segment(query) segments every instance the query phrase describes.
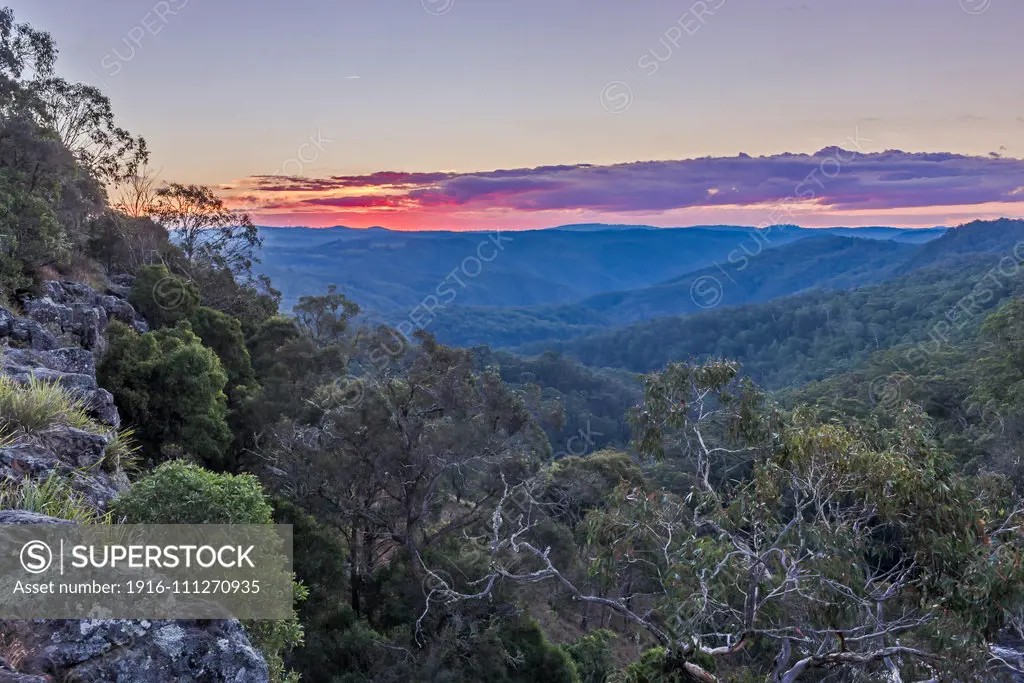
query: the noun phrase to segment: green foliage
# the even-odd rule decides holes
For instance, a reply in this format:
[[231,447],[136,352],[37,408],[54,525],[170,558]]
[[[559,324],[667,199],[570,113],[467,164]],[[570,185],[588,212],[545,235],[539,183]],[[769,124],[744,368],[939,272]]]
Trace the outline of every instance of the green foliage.
[[88,499],[81,493],[75,490],[66,478],[53,470],[46,477],[34,478],[27,477],[17,482],[9,479],[0,483],[0,509],[30,511],[57,518],[69,520],[82,524],[97,523],[111,523],[113,518],[112,513],[100,514]]
[[29,181],[20,172],[6,168],[0,168],[0,292],[10,293],[31,286],[31,273],[38,267],[62,261],[70,255],[70,246],[67,236],[58,219],[59,199],[59,189],[55,188],[49,194],[40,190],[31,192],[25,188]]
[[473,349],[478,368],[497,366],[505,383],[524,388],[533,384],[541,390],[541,404],[560,406],[561,420],[546,420],[542,422],[557,458],[567,455],[580,456],[608,447],[626,447],[632,435],[625,414],[642,397],[642,389],[635,373],[619,370],[592,368],[553,351],[529,358],[481,347]]
[[552,506],[552,516],[574,529],[590,511],[604,508],[610,495],[620,486],[641,486],[644,482],[643,472],[625,452],[605,450],[582,457],[571,456],[559,459],[548,468],[542,499]]
[[[181,276],[171,274],[163,264],[142,267],[132,287],[129,299],[154,327],[167,327],[187,320],[192,331],[204,345],[215,353],[226,375],[226,382],[223,389],[227,398],[228,423],[233,435],[233,457],[247,446],[250,435],[258,431],[260,427],[253,402],[259,391],[240,320],[220,311],[201,305],[200,286]],[[225,287],[230,291],[240,289],[233,282]]]
[[254,390],[255,378],[248,350],[246,348],[240,321],[216,310],[202,306],[197,308],[188,316],[193,332],[201,338],[205,346],[212,349],[219,358],[228,378],[227,392],[230,398],[239,397],[233,402],[238,402],[245,393]]
[[274,523],[293,525],[294,569],[299,582],[308,587],[309,597],[301,602],[298,615],[305,631],[305,637],[288,663],[308,681],[327,681],[338,672],[348,670],[352,664],[346,659],[354,654],[347,653],[340,642],[346,638],[346,632],[356,624],[347,604],[345,560],[347,555],[337,532],[320,524],[312,517],[290,502],[278,499],[274,503]]
[[139,269],[129,295],[128,300],[147,321],[153,329],[173,326],[183,320],[190,320],[200,305],[201,299],[199,288],[187,279],[170,273],[165,265],[146,265]]
[[265,276],[241,279],[225,268],[200,267],[191,269],[191,276],[202,293],[202,304],[239,320],[246,335],[250,335],[265,320],[278,314],[280,294]]
[[607,683],[615,669],[609,642],[617,637],[615,633],[606,629],[598,629],[562,646],[575,664],[580,683]]
[[303,296],[293,309],[297,323],[301,329],[320,346],[325,346],[338,343],[344,338],[350,320],[359,313],[359,306],[338,292],[335,285],[329,285],[327,294],[320,296]]
[[550,643],[536,621],[521,618],[506,621],[497,629],[495,645],[499,645],[504,652],[504,657],[492,659],[481,658],[478,663],[486,665],[489,661],[492,666],[478,670],[482,680],[501,681],[512,683],[575,683],[580,680],[572,659],[564,650]]
[[683,671],[673,666],[665,648],[657,647],[644,651],[639,660],[628,665],[624,672],[611,679],[616,683],[690,683],[694,680]]
[[109,351],[97,370],[101,384],[113,393],[123,419],[132,424],[148,460],[157,462],[168,458],[178,449],[215,468],[226,468],[229,464],[231,434],[227,424],[227,401],[224,393],[227,377],[218,358],[191,330],[187,322],[180,322],[177,327],[140,335],[123,324],[115,323],[108,329]]
[[[305,629],[296,612],[291,618],[272,620],[245,620],[244,626],[252,644],[263,653],[269,669],[269,683],[299,683],[300,673],[288,669],[284,660],[287,653],[303,644]],[[303,585],[295,583],[295,602],[302,603],[307,599],[308,593]]]
[[104,455],[101,465],[104,470],[108,472],[123,471],[127,473],[135,473],[139,468],[141,447],[135,439],[135,432],[131,429],[114,431],[110,441],[105,448]]
[[349,358],[347,345],[339,344],[320,347],[301,330],[294,319],[276,316],[263,321],[248,340],[254,370],[263,390],[259,400],[254,407],[254,418],[257,424],[269,424],[284,418],[306,416],[312,413],[310,401],[318,388],[346,374]]
[[272,524],[272,509],[258,480],[251,475],[216,474],[194,464],[180,461],[170,461],[163,464],[139,480],[115,501],[114,508],[117,516],[122,516],[130,523],[141,524]]
[[26,387],[0,373],[0,433],[15,434],[34,434],[56,425],[66,425],[97,433],[104,433],[104,429],[88,417],[84,404],[71,391],[55,383],[42,381],[32,377]]

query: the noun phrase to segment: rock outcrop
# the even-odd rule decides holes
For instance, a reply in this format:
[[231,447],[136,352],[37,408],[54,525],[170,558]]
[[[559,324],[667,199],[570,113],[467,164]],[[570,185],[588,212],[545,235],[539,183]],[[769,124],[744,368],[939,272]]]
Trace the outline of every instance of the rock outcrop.
[[42,328],[44,334],[40,334],[36,327],[28,331],[29,343],[33,349],[47,350],[64,346],[78,346],[97,353],[102,352],[104,340],[103,334],[110,320],[117,319],[135,327],[141,332],[147,331],[146,324],[135,312],[132,306],[126,301],[124,287],[109,289],[103,295],[83,284],[65,281],[46,281],[41,286],[42,296],[23,299],[25,317]]
[[[93,420],[110,427],[110,434],[98,434],[68,426],[53,426],[0,449],[0,481],[18,481],[27,476],[42,477],[58,471],[99,511],[105,510],[110,501],[130,484],[124,473],[104,463],[105,450],[120,421],[112,395],[97,385],[96,360],[104,351],[104,330],[115,318],[143,332],[149,329],[126,300],[131,283],[130,275],[114,278],[104,294],[74,282],[45,282],[40,297],[23,300],[23,317],[0,307],[0,372],[24,385],[36,380],[57,383],[80,397]],[[92,683],[153,683],[196,681],[215,683],[266,683],[269,669],[260,654],[250,643],[239,621],[153,620],[0,620],[0,683],[50,683],[70,680]],[[0,524],[72,523],[30,511],[0,510]]]
[[268,679],[268,668],[259,652],[252,647],[240,623],[236,621],[94,620],[67,621],[47,620],[19,621],[0,621],[0,635],[5,641],[18,643],[19,661],[7,663],[8,671],[0,670],[0,682],[34,683],[38,681],[75,681],[103,683],[165,683],[183,681],[201,681],[211,683],[265,683]]
[[[97,386],[96,359],[103,350],[103,333],[111,320],[118,319],[141,331],[149,328],[123,297],[124,288],[103,295],[80,283],[48,281],[42,284],[43,297],[23,299],[24,317],[0,307],[0,372],[22,384],[38,381],[59,384],[82,400],[90,417],[114,430],[121,425],[112,394]],[[25,476],[41,477],[55,471],[63,475],[100,511],[105,510],[110,500],[127,487],[128,481],[124,473],[108,467],[102,461],[111,436],[86,432],[69,426],[56,426],[0,450],[0,480],[19,480]]]

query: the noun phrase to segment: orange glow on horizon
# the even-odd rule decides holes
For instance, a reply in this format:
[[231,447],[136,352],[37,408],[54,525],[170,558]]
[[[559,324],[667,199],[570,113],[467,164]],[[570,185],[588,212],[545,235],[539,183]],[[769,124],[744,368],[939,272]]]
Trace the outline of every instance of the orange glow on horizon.
[[909,228],[959,225],[977,219],[1024,218],[1024,203],[989,203],[985,204],[851,210],[835,210],[822,206],[793,207],[792,214],[778,210],[778,204],[739,206],[728,205],[679,209],[657,213],[604,213],[586,210],[525,212],[508,210],[462,211],[452,209],[387,207],[332,209],[297,208],[290,210],[264,210],[225,198],[231,208],[248,211],[258,225],[281,227],[299,226],[320,228],[341,225],[354,228],[382,227],[399,231],[417,231],[440,230],[463,231],[495,229],[510,230],[540,229],[575,223],[634,224],[660,227],[682,227],[696,225],[766,225],[775,220],[807,227],[851,227],[880,225]]

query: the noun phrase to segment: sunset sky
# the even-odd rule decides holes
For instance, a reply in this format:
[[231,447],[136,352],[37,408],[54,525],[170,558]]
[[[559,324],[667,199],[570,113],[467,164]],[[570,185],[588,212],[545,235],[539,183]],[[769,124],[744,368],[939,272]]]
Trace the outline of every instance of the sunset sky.
[[785,221],[809,226],[856,225],[930,226],[998,216],[1024,216],[1024,96],[1019,69],[1024,60],[1024,3],[1019,0],[294,0],[44,0],[7,0],[18,18],[52,33],[62,53],[57,69],[66,77],[101,86],[110,96],[124,126],[148,139],[161,180],[214,185],[234,207],[250,210],[259,225],[379,225],[396,229],[516,229],[585,222],[640,223],[667,226],[702,224],[765,224],[785,205]]

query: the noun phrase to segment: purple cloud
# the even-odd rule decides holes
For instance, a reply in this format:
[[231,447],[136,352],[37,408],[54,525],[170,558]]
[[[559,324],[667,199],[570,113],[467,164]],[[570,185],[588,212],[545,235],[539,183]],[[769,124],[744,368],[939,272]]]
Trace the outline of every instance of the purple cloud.
[[[840,209],[885,209],[1024,201],[1024,160],[1001,157],[966,156],[948,153],[911,153],[895,150],[865,154],[830,146],[813,154],[784,154],[756,157],[743,154],[733,157],[637,162],[603,166],[581,164],[467,173],[423,173],[381,172],[363,176],[337,176],[319,179],[259,176],[247,180],[248,192],[309,192],[330,194],[353,189],[367,190],[358,196],[331,196],[294,199],[289,206],[368,208],[387,206],[472,210],[505,209],[520,211],[585,210],[620,213],[647,213],[697,207],[757,205],[795,199]],[[388,190],[387,200],[371,190]]]

